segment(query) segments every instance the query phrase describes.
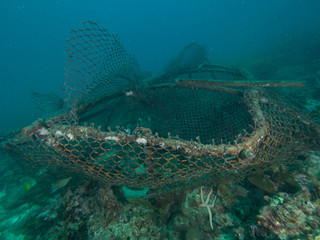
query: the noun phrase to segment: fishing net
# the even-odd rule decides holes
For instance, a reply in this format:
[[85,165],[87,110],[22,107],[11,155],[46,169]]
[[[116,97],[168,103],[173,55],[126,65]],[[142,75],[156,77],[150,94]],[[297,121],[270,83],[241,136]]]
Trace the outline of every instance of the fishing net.
[[52,117],[58,114],[60,114],[66,111],[64,99],[59,96],[58,95],[53,93],[49,94],[46,94],[38,92],[32,91],[31,93],[31,97],[36,109],[38,110],[38,114],[43,118],[47,119]]
[[[28,164],[37,172],[44,168],[55,169],[64,168],[111,185],[154,189],[159,192],[190,187],[207,183],[216,184],[228,178],[241,179],[254,172],[266,170],[275,165],[290,163],[306,152],[319,147],[319,126],[289,105],[278,95],[268,89],[276,87],[301,87],[304,83],[296,82],[254,82],[247,73],[235,69],[211,64],[206,58],[202,47],[194,45],[185,48],[166,68],[164,73],[156,77],[146,78],[133,57],[126,52],[116,36],[92,22],[83,23],[83,28],[71,32],[68,51],[70,59],[66,66],[66,85],[70,110],[46,120],[40,120],[23,129],[2,144],[3,150],[22,162]],[[198,56],[196,60],[189,59]],[[67,122],[65,115],[69,116]]]

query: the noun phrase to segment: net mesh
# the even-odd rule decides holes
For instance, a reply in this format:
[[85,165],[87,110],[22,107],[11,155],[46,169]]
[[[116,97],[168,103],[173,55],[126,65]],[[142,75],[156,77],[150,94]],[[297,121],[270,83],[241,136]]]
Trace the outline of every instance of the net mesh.
[[[191,80],[185,81],[181,80],[173,81],[168,72],[144,81],[135,59],[126,52],[115,36],[100,28],[95,23],[85,23],[82,29],[71,32],[69,53],[70,61],[67,65],[67,77],[66,83],[69,95],[68,99],[78,120],[72,123],[61,120],[61,116],[56,116],[50,119],[38,121],[23,129],[14,137],[3,143],[2,149],[24,164],[28,164],[35,173],[45,168],[53,171],[62,168],[103,181],[111,185],[154,189],[159,192],[184,188],[207,183],[216,184],[228,178],[241,179],[256,171],[262,171],[279,164],[289,164],[306,151],[319,148],[319,126],[287,104],[277,95],[265,88],[270,85],[228,81],[225,88],[222,83],[212,80],[218,75],[230,79],[244,80],[248,78],[246,74],[237,70],[205,63],[201,64],[195,69],[181,69],[173,74],[176,77],[190,76]],[[204,81],[193,80],[199,76],[203,77]]]
[[105,29],[101,28],[94,22],[84,22],[79,30],[72,30],[68,41],[69,45],[67,52],[70,60],[66,63],[66,89],[69,96],[67,101],[71,107],[79,104],[83,104],[91,101],[99,96],[107,94],[123,88],[131,84],[136,84],[139,79],[139,67],[135,58],[127,53],[120,41],[118,36],[109,32]]
[[43,118],[47,119],[53,117],[66,111],[67,109],[64,102],[64,99],[57,95],[53,93],[49,94],[45,94],[33,91],[31,94],[31,97],[36,109],[38,110],[40,116]]
[[193,140],[200,139],[203,144],[211,144],[213,139],[218,139],[224,143],[232,142],[239,134],[243,134],[245,128],[249,132],[253,129],[248,125],[254,125],[246,105],[242,101],[241,96],[232,95],[224,92],[220,93],[201,89],[187,89],[165,88],[147,89],[140,89],[134,96],[125,97],[121,102],[121,108],[118,104],[112,113],[106,125],[111,127],[122,126],[126,129],[133,130],[138,126],[148,128],[155,133],[162,137],[168,137],[168,132],[172,136],[188,141]]

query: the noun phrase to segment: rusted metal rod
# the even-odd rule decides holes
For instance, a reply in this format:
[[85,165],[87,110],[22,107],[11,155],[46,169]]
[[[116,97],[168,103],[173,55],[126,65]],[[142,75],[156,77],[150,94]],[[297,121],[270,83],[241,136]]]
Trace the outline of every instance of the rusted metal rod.
[[177,78],[175,82],[177,86],[191,87],[198,88],[210,89],[213,87],[221,86],[222,87],[300,87],[298,88],[304,87],[304,82],[292,81],[239,81],[235,81],[215,80],[211,79],[206,80],[200,79],[181,79]]
[[[187,85],[181,84],[182,85],[174,84],[157,84],[159,85],[154,85],[146,87],[149,89],[166,88],[187,88],[191,89],[196,88],[200,88],[202,87],[195,87],[191,85]],[[241,91],[234,89],[218,86],[208,86],[204,88],[202,88],[211,91],[224,92],[226,92],[235,95],[241,95]]]
[[112,93],[109,93],[100,97],[101,98],[97,98],[90,102],[85,103],[79,106],[78,105],[76,111],[78,115],[84,112],[88,109],[94,106],[107,101],[121,96],[124,95],[124,91],[119,90],[121,91],[116,91]]

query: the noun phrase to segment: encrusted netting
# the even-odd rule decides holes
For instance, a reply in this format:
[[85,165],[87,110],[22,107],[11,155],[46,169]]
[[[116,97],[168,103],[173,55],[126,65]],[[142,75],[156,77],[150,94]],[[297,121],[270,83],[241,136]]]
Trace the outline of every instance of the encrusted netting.
[[[49,169],[53,172],[61,173],[58,169],[63,168],[85,176],[103,181],[111,185],[155,189],[160,192],[199,185],[206,183],[217,184],[223,179],[230,177],[241,179],[254,172],[266,170],[275,165],[288,164],[307,151],[320,147],[319,127],[304,115],[288,105],[278,96],[264,88],[274,86],[300,86],[300,83],[280,82],[264,82],[245,81],[247,75],[237,70],[211,64],[207,62],[194,69],[179,68],[179,71],[167,72],[145,82],[139,73],[136,62],[124,49],[116,37],[92,23],[84,23],[84,28],[71,33],[69,54],[70,62],[67,66],[67,77],[66,84],[69,91],[69,102],[73,99],[72,106],[78,120],[71,124],[62,120],[60,115],[47,120],[40,120],[25,128],[3,145],[3,150],[15,157],[19,162],[31,164],[33,172],[38,172]],[[228,81],[215,81],[216,76],[227,76]],[[201,80],[196,80],[200,76],[206,76]],[[173,77],[181,77],[173,82]],[[191,79],[180,79],[187,76]]]
[[[5,150],[24,162],[32,162],[33,168],[40,169],[47,166],[55,168],[61,167],[81,173],[112,185],[143,188],[141,187],[163,190],[169,186],[173,189],[202,184],[206,182],[216,182],[220,179],[230,176],[239,179],[258,170],[266,169],[277,164],[288,164],[297,158],[304,150],[319,146],[318,127],[280,102],[272,100],[269,95],[261,96],[261,92],[252,89],[244,95],[244,104],[251,115],[251,120],[236,120],[245,123],[253,121],[256,127],[251,131],[234,138],[234,142],[228,144],[216,143],[204,144],[197,141],[187,141],[179,138],[158,135],[151,132],[149,128],[137,128],[131,133],[120,129],[116,131],[103,131],[92,126],[76,126],[72,127],[39,121],[21,131],[19,135],[6,146]],[[221,132],[228,131],[221,127]],[[241,124],[236,128],[241,129]],[[228,117],[231,118],[231,112]],[[235,104],[239,104],[236,100]]]
[[212,144],[214,140],[219,143],[224,143],[233,142],[238,135],[247,132],[251,132],[254,124],[246,106],[240,96],[230,94],[223,92],[216,92],[200,89],[164,88],[157,88],[153,89],[147,88],[145,89],[140,89],[129,96],[124,96],[120,99],[106,108],[107,109],[94,117],[98,120],[101,119],[99,122],[103,129],[107,127],[115,128],[116,126],[120,126],[131,132],[137,127],[141,126],[150,129],[153,133],[157,133],[161,137],[168,137],[168,133],[173,137],[177,137],[187,141],[200,139],[203,144]]

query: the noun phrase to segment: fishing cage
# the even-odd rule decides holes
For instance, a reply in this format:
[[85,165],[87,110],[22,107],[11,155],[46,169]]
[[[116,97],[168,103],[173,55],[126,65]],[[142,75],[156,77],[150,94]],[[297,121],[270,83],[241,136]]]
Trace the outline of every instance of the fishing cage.
[[66,91],[68,95],[64,109],[52,114],[48,117],[37,121],[3,142],[2,149],[23,164],[27,164],[37,174],[45,169],[57,172],[61,168],[103,181],[110,185],[153,189],[158,192],[202,185],[209,183],[213,185],[230,178],[241,179],[258,171],[268,170],[272,166],[290,163],[306,152],[319,147],[319,127],[302,113],[285,103],[281,97],[268,89],[279,87],[302,87],[304,83],[285,81],[254,81],[249,74],[235,69],[212,64],[207,60],[205,49],[197,44],[191,44],[181,51],[168,65],[164,73],[154,78],[140,70],[136,60],[124,50],[117,36],[91,22],[86,22],[81,29],[71,32],[68,51],[70,59],[66,66]]

